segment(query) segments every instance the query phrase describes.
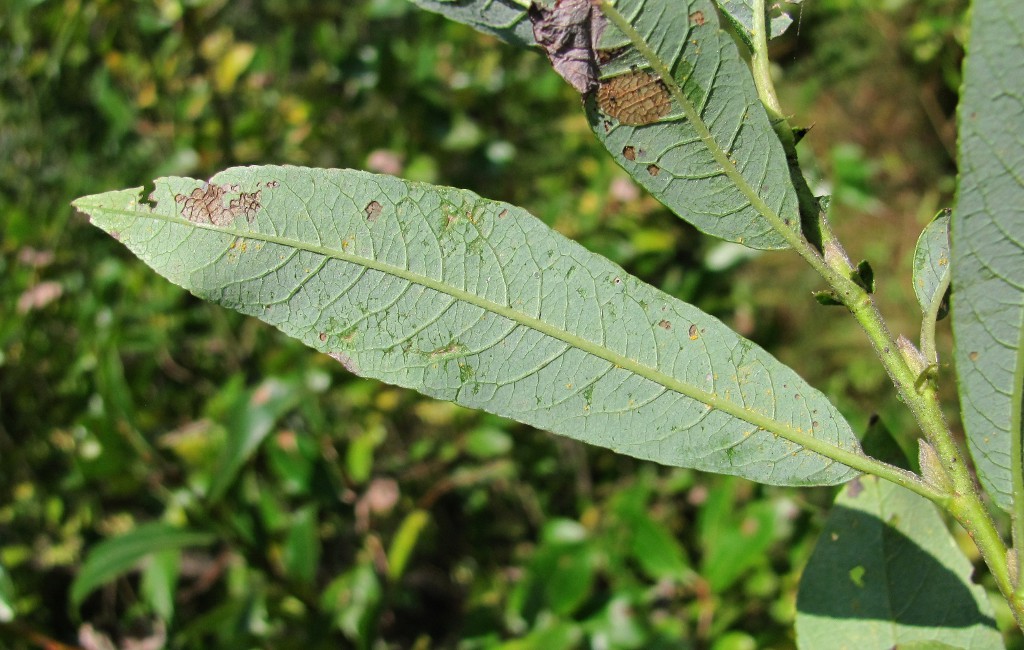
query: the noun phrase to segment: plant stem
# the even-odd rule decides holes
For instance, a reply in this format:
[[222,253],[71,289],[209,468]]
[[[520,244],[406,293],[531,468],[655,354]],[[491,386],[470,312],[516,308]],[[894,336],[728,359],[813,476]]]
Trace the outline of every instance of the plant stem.
[[[952,514],[973,539],[1008,603],[1019,627],[1024,631],[1024,581],[1019,576],[1015,585],[1010,578],[1006,547],[981,499],[980,491],[945,421],[932,382],[926,382],[919,391],[917,385],[918,373],[912,369],[900,352],[873,298],[851,278],[852,265],[840,242],[833,234],[825,216],[819,212],[814,219],[820,226],[814,233],[821,238],[822,257],[807,240],[786,228],[776,228],[793,244],[794,248],[830,285],[864,330],[903,400],[909,407],[926,438],[935,448],[953,484],[953,494],[942,500],[931,499]],[[792,130],[783,114],[771,79],[767,49],[767,21],[764,0],[753,0],[753,51],[751,59],[752,74],[761,100],[789,157],[794,179],[803,179],[798,167]],[[933,333],[938,303],[923,323],[921,345],[929,363],[936,359]],[[811,216],[804,213],[806,206],[817,205],[805,182],[795,182],[800,201],[805,234],[812,234],[807,227]],[[1015,544],[1019,554],[1024,541],[1024,516],[1015,516],[1014,520]],[[1024,498],[1024,478],[1014,484],[1016,494]],[[1015,439],[1016,451],[1020,451],[1020,441]],[[1014,479],[1023,475],[1018,471]]]
[[769,112],[769,116],[774,123],[776,116],[782,117],[782,110],[776,94],[771,77],[767,43],[768,21],[764,0],[753,0],[752,6],[753,14],[753,24],[752,37],[754,50],[751,59],[751,66],[755,85],[761,100]]
[[936,289],[932,302],[924,312],[922,320],[920,340],[920,349],[928,364],[938,364],[938,356],[935,341],[935,332],[938,315],[950,281],[948,272],[945,277]]
[[[701,140],[729,179],[796,252],[823,278],[864,329],[903,401],[908,405],[926,438],[934,447],[953,486],[951,495],[912,474],[888,471],[886,464],[861,454],[848,454],[856,458],[838,457],[832,449],[818,452],[865,472],[874,474],[915,491],[951,513],[974,540],[1015,616],[1019,626],[1024,630],[1024,597],[1017,597],[1009,575],[1006,548],[989,513],[982,503],[979,490],[944,420],[932,385],[928,381],[919,391],[916,385],[918,376],[901,353],[872,296],[853,280],[854,268],[801,174],[795,152],[795,139],[787,120],[782,116],[767,71],[767,38],[764,24],[755,20],[754,36],[760,50],[754,56],[758,89],[773,127],[785,147],[800,206],[801,229],[796,228],[771,208],[739,173],[734,164],[720,148],[700,115],[684,94],[667,66],[638,32],[616,9],[610,0],[596,0],[608,20],[624,33],[664,82]],[[763,0],[754,0],[756,12],[764,9]]]
[[[1020,570],[1021,559],[1024,555],[1024,452],[1021,432],[1024,425],[1024,404],[1018,402],[1011,411],[1010,426],[1011,452],[1010,456],[1013,503],[1012,513],[1013,547],[1016,553],[1017,575],[1015,594],[1017,598],[1024,599],[1024,571]],[[1024,395],[1024,367],[1018,364],[1014,377],[1013,395]],[[1017,349],[1024,349],[1024,328],[1018,334]]]

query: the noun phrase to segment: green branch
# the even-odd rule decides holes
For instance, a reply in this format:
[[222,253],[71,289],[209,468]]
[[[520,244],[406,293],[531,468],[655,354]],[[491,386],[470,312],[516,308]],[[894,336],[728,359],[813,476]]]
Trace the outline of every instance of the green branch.
[[[713,139],[709,130],[664,63],[632,25],[615,8],[609,0],[599,0],[599,5],[608,20],[623,32],[660,77],[724,173],[806,262],[824,279],[862,327],[901,397],[911,410],[925,437],[934,446],[953,486],[953,494],[947,494],[931,486],[915,491],[948,510],[967,531],[977,545],[1000,589],[1009,602],[1019,625],[1024,629],[1024,598],[1015,597],[1015,588],[1010,579],[1005,546],[988,511],[982,503],[979,490],[943,417],[933,387],[926,385],[919,391],[916,385],[919,373],[912,370],[901,353],[873,298],[852,277],[853,269],[845,250],[832,233],[824,214],[820,211],[799,170],[792,131],[782,114],[771,82],[767,56],[767,36],[765,20],[754,20],[754,51],[752,61],[753,73],[760,97],[787,152],[800,202],[803,233],[791,227],[760,198]],[[881,469],[870,463],[859,463],[858,469],[871,474]],[[893,481],[906,487],[917,484],[926,485],[918,476],[910,480]],[[755,16],[764,16],[764,0],[754,0]],[[890,481],[895,477],[887,471],[875,474]]]

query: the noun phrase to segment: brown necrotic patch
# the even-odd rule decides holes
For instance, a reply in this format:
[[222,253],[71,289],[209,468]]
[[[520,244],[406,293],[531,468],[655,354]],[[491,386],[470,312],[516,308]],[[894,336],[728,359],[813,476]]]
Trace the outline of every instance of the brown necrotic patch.
[[659,77],[647,71],[637,70],[602,81],[597,93],[597,104],[603,112],[625,125],[639,126],[653,123],[668,114],[671,106],[671,98],[668,90]]
[[208,223],[219,226],[228,226],[239,216],[244,215],[248,222],[252,222],[261,207],[261,191],[251,193],[239,192],[238,197],[231,199],[226,206],[223,199],[228,191],[240,191],[239,186],[207,184],[205,187],[195,188],[190,195],[179,194],[175,196],[176,203],[181,204],[181,215],[193,223]]
[[229,202],[229,210],[233,216],[232,219],[240,215],[244,215],[248,223],[252,223],[261,207],[261,191],[257,190],[256,192],[250,193],[241,192],[237,198],[233,199]]
[[630,145],[626,145],[622,151],[623,157],[630,161],[635,161],[636,157],[636,148]]
[[382,207],[380,203],[374,200],[369,202],[364,209],[365,214],[368,221],[375,222],[382,212]]

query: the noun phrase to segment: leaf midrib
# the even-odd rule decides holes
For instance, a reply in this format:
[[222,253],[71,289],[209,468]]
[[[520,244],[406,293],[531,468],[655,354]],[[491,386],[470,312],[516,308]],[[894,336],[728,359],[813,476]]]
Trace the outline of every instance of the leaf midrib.
[[439,292],[503,317],[600,358],[670,390],[709,406],[841,463],[856,466],[863,462],[863,456],[797,430],[787,424],[750,410],[717,395],[705,391],[654,368],[510,307],[499,304],[467,291],[400,267],[335,249],[287,237],[195,222],[161,213],[93,206],[98,210],[126,217],[151,219],[187,227],[201,229],[245,239],[275,244],[351,263],[394,276]]

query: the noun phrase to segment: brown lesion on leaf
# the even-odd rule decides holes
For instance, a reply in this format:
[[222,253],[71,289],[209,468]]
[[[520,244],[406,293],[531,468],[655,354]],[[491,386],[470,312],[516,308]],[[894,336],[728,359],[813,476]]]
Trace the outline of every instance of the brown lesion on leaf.
[[657,177],[661,170],[658,165],[652,163],[647,166],[647,172],[653,177]]
[[456,342],[452,342],[447,345],[436,349],[428,353],[427,357],[434,358],[448,357],[464,352],[465,348],[466,347]]
[[641,126],[654,123],[669,113],[671,106],[671,96],[663,81],[655,74],[642,70],[635,70],[600,82],[597,94],[598,106],[604,113],[626,125]]
[[[241,187],[236,184],[219,185],[211,183],[194,189],[190,195],[179,194],[175,195],[175,202],[181,206],[181,215],[193,223],[207,223],[219,226],[228,226],[238,217],[244,215],[247,221],[251,223],[261,208],[261,189],[251,193],[241,192]],[[238,197],[231,199],[225,206],[224,199],[228,192],[238,193]]]
[[240,193],[237,199],[232,199],[229,203],[229,209],[234,216],[232,218],[242,215],[246,218],[247,222],[251,223],[255,218],[262,206],[261,201],[261,189],[251,193]]
[[332,352],[328,355],[343,365],[345,369],[354,374],[359,375],[359,369],[352,357],[342,352]]
[[669,330],[672,328],[671,322],[663,319],[664,320],[659,321],[658,326],[662,328],[662,329]]
[[696,324],[691,324],[688,331],[688,335],[691,340],[697,340],[699,337],[699,332],[698,328]]
[[628,145],[623,148],[622,153],[623,157],[630,161],[636,161],[636,150],[634,146]]
[[279,181],[275,180],[271,180],[266,183],[266,187],[270,189],[274,189],[278,187],[279,185]]
[[503,209],[499,212],[498,217],[499,219],[503,219],[508,216],[509,212],[509,210],[507,209]]
[[367,221],[374,222],[378,219],[383,209],[381,204],[375,200],[372,200],[365,206],[364,211],[365,212]]
[[703,12],[699,10],[689,14],[689,19],[691,23],[697,26],[703,26],[706,21],[705,16]]

